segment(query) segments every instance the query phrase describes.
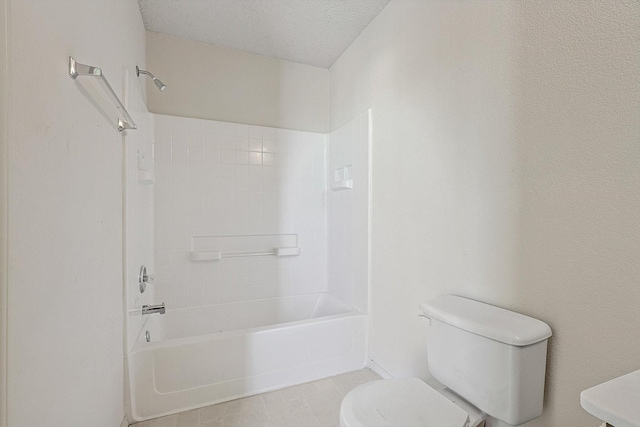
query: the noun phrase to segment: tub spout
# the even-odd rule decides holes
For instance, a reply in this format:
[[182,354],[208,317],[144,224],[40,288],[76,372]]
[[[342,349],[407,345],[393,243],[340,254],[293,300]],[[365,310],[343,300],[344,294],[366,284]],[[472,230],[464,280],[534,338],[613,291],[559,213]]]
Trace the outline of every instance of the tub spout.
[[164,314],[165,314],[165,303],[163,302],[162,304],[156,305],[143,305],[142,308],[142,315],[146,315],[155,313]]

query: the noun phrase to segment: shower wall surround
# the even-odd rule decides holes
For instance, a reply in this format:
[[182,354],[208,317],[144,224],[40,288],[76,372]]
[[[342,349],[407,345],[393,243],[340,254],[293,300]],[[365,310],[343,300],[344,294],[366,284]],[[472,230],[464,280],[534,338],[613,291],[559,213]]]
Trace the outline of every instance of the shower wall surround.
[[142,294],[139,290],[138,278],[141,265],[145,265],[151,275],[154,270],[154,187],[152,178],[154,171],[153,148],[154,117],[146,108],[141,79],[135,78],[135,71],[128,74],[129,80],[126,96],[128,109],[136,119],[138,129],[126,132],[124,136],[124,184],[124,211],[125,215],[124,228],[125,257],[124,261],[125,277],[125,307],[128,314],[125,318],[126,326],[126,353],[130,351],[142,329],[145,319],[141,314],[141,305],[154,303],[156,288],[150,284]]
[[[155,115],[156,219],[156,299],[171,308],[176,308],[327,291],[326,244],[326,135],[322,134],[162,115]],[[264,234],[297,234],[301,255],[294,257],[254,257],[223,259],[218,261],[190,262],[191,238],[201,236],[239,236]]]
[[[328,274],[329,292],[343,301],[362,311],[367,313],[368,301],[369,227],[370,175],[370,134],[371,110],[368,110],[329,134],[328,147],[328,198],[327,221],[328,245],[331,249],[328,254]],[[334,188],[338,182],[347,178],[352,179],[353,189],[343,190]],[[344,177],[345,168],[350,176]]]

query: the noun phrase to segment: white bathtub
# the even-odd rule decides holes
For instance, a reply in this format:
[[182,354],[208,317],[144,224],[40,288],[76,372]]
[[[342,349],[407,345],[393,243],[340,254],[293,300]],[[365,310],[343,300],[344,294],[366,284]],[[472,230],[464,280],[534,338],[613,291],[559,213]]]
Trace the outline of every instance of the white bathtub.
[[[366,340],[367,316],[328,294],[313,294],[167,311],[165,315],[151,314],[131,353],[126,356],[127,384],[127,414],[130,421],[140,421],[305,382],[362,368],[366,362]],[[146,342],[145,330],[150,332],[152,342]]]

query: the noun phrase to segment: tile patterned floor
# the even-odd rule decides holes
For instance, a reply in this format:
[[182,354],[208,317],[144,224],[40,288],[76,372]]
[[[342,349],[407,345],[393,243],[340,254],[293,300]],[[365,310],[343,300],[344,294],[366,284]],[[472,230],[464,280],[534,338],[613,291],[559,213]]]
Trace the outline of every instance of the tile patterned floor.
[[339,427],[339,410],[343,396],[356,386],[371,380],[380,379],[378,375],[368,369],[363,369],[336,376],[279,390],[223,403],[135,424],[129,427]]

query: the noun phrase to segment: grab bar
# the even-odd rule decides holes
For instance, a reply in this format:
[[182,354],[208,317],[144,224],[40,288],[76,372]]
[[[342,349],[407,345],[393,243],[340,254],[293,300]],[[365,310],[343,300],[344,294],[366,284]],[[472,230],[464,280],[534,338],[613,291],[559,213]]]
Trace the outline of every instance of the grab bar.
[[265,252],[226,253],[222,253],[221,251],[192,251],[190,254],[190,259],[192,262],[207,261],[216,261],[225,258],[251,257],[268,256],[296,256],[300,255],[300,247],[284,247],[282,248],[275,248],[271,251]]
[[220,256],[225,258],[242,257],[265,256],[274,256],[278,253],[274,250],[275,251],[265,252],[241,253],[229,253],[219,254],[222,255]]

